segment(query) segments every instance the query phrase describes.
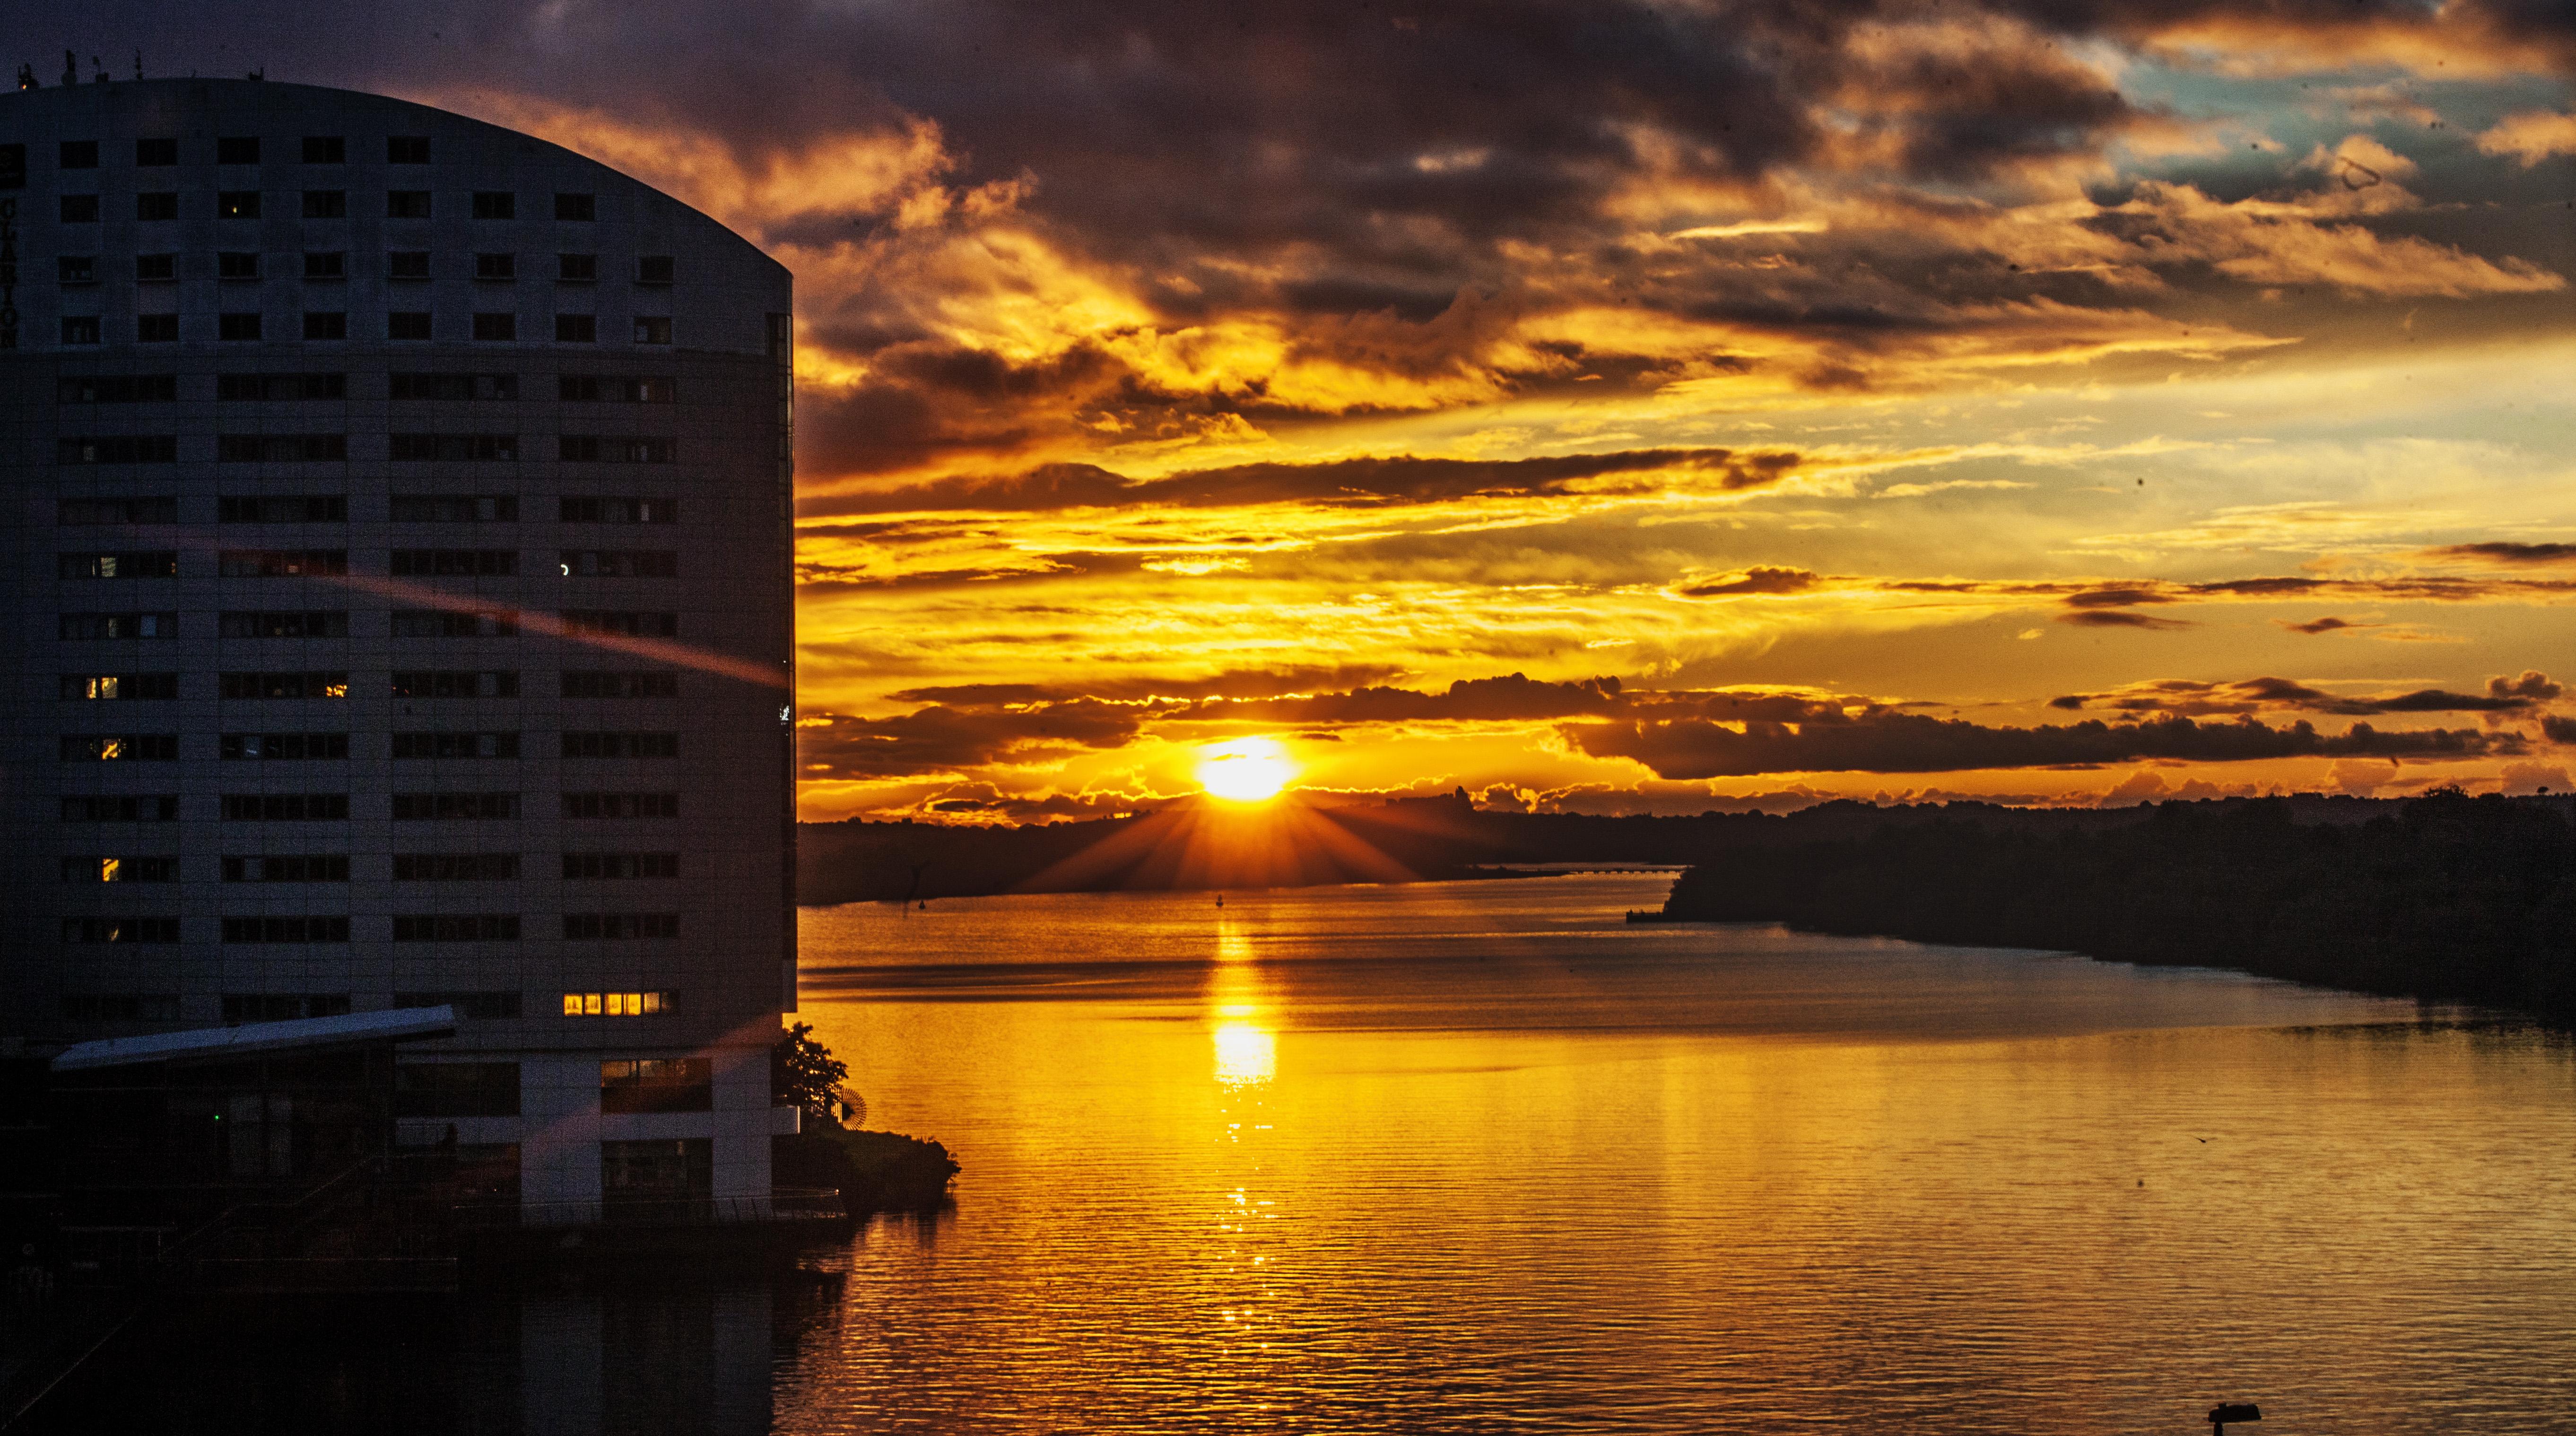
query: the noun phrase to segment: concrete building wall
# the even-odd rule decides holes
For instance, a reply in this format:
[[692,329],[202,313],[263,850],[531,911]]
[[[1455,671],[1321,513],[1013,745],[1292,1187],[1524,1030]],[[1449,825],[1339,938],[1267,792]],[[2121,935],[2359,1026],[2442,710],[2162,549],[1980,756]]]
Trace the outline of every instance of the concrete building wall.
[[[665,1136],[711,1140],[719,1195],[767,1190],[766,1049],[793,997],[790,477],[791,282],[787,271],[709,218],[595,162],[528,136],[382,96],[249,81],[163,79],[0,94],[0,557],[6,901],[0,915],[0,1028],[30,1044],[452,999],[461,1032],[405,1060],[520,1063],[519,1117],[456,1116],[460,1141],[519,1144],[528,1200],[586,1200],[600,1189],[599,1142]],[[694,1054],[715,1066],[714,1112],[602,1117],[602,1062]],[[436,1113],[406,1130],[443,1135]]]

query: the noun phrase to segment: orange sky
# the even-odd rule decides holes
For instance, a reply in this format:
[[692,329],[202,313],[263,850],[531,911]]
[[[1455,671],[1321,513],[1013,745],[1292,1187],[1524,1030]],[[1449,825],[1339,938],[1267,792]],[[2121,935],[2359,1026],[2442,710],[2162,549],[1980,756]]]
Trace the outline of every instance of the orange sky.
[[543,134],[655,182],[763,244],[799,277],[804,814],[1010,820],[1126,810],[1192,792],[1204,744],[1276,737],[1310,789],[1356,795],[1470,788],[1489,800],[1598,811],[1687,811],[1838,795],[1976,795],[2078,803],[2269,790],[2566,787],[2576,506],[2568,480],[2576,243],[2576,22],[2512,0],[2116,0],[1861,4],[1048,6],[962,2],[931,13],[867,6],[589,8],[431,5],[420,24],[452,27],[389,60],[324,24],[300,78],[388,89]]

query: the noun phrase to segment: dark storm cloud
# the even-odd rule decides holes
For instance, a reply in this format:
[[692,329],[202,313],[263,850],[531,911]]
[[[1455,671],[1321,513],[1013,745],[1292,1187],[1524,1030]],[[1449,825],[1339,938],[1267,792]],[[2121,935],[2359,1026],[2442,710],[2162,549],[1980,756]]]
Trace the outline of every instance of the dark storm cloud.
[[2453,545],[2428,551],[2427,556],[2439,559],[2488,563],[2511,566],[2544,566],[2576,562],[2576,543],[2531,543],[2494,541]]
[[2245,720],[2205,724],[2174,716],[2117,724],[2090,721],[2066,726],[1986,727],[1969,721],[1878,711],[1838,724],[1747,724],[1741,730],[1704,721],[1565,724],[1560,730],[1570,744],[1593,756],[1633,758],[1664,779],[1691,780],[1797,772],[1932,772],[2099,765],[2150,760],[2224,762],[2301,757],[2440,758],[2519,755],[2527,745],[2519,735],[2460,730],[2379,731],[2362,722],[2340,735],[2321,734],[2304,720],[2280,728]]
[[1812,571],[1793,567],[1755,566],[1745,570],[1677,584],[1672,590],[1678,597],[1705,598],[1768,594],[1788,594],[1807,591],[1824,581]]
[[1028,711],[993,708],[962,709],[936,705],[893,717],[864,719],[832,714],[806,715],[798,728],[798,758],[801,766],[824,765],[837,775],[886,777],[954,771],[997,762],[1038,760],[1078,750],[1116,747],[1135,737],[1142,727],[1143,715],[1134,710],[1078,699]]
[[2050,700],[2050,707],[2066,710],[2100,707],[2131,714],[2151,713],[2195,717],[2289,710],[2357,717],[2387,714],[2468,712],[2492,714],[2522,713],[2560,695],[2560,685],[2538,670],[2526,670],[2518,676],[2491,677],[2484,695],[2429,689],[2371,696],[2338,694],[2287,678],[2268,676],[2225,682],[2166,679],[2141,682],[2103,693],[2065,695]]
[[1431,693],[1391,687],[1365,688],[1343,693],[1208,705],[1191,715],[1295,723],[1503,722],[1559,719],[1612,712],[1621,703],[1621,684],[1613,677],[1566,682],[1536,681],[1516,672],[1507,676],[1454,682],[1445,692]]
[[2058,616],[2057,622],[2083,627],[2170,630],[2193,626],[2189,621],[2165,618],[2116,609],[2081,609]]
[[[1800,457],[1789,453],[1746,453],[1722,449],[1659,449],[1495,461],[1392,456],[1307,464],[1263,463],[1195,471],[1161,479],[1132,480],[1093,465],[1057,464],[1007,476],[958,478],[894,489],[806,500],[799,507],[805,516],[903,512],[1036,512],[1078,508],[1160,506],[1195,508],[1281,503],[1330,508],[1367,508],[1446,502],[1482,497],[1521,498],[1604,491],[1655,492],[1678,483],[1723,491],[1759,489],[1793,475]],[[1634,475],[1632,483],[1602,482]]]

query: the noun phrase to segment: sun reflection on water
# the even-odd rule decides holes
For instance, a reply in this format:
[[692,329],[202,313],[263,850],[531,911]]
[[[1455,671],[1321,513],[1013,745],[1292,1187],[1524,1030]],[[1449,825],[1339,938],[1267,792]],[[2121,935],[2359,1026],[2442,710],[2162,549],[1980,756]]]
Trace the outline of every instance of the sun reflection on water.
[[1247,931],[1241,921],[1228,917],[1219,922],[1216,964],[1211,973],[1207,996],[1216,1081],[1224,1087],[1238,1088],[1271,1082],[1276,1074],[1276,1042],[1273,1013]]

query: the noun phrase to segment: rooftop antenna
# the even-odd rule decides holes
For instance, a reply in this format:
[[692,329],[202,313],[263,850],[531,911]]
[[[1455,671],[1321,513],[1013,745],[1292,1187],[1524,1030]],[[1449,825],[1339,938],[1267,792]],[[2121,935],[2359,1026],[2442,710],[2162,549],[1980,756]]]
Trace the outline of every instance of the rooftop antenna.
[[133,57],[134,77],[138,81],[144,78],[139,48],[134,51]]
[[22,61],[18,73],[18,88],[22,91],[32,90],[40,88],[40,83],[35,76],[31,65]]
[[100,57],[94,54],[92,60],[94,73],[93,78],[93,83],[104,84],[109,83],[110,78],[104,67]]
[[76,57],[72,50],[67,49],[64,53],[64,70],[62,84],[68,87],[78,84]]

